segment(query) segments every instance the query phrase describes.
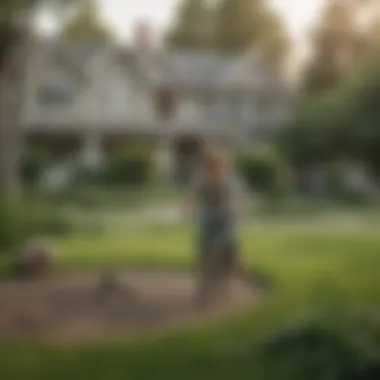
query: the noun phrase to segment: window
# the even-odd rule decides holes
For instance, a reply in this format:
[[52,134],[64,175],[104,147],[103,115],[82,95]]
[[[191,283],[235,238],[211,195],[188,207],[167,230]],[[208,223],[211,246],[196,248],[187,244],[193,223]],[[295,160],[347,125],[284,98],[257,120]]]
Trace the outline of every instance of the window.
[[158,116],[163,119],[168,119],[173,115],[175,108],[175,96],[171,89],[167,88],[160,88],[156,95],[156,108]]
[[39,104],[44,106],[51,107],[62,106],[70,104],[72,99],[72,93],[70,89],[66,86],[46,85],[42,85],[38,90],[38,100]]
[[65,106],[72,102],[72,82],[68,76],[59,69],[52,68],[47,70],[47,72],[44,76],[43,81],[37,91],[38,103],[41,105],[48,107],[56,107]]

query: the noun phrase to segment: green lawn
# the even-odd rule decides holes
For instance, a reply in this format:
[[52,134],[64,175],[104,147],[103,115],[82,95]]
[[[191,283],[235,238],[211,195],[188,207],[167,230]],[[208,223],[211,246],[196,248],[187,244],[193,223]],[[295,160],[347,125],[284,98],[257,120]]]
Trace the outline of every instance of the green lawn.
[[[345,227],[309,226],[266,226],[245,228],[241,233],[245,261],[248,268],[263,271],[274,277],[274,288],[261,304],[244,313],[231,318],[208,322],[204,325],[143,338],[133,342],[124,340],[121,335],[120,342],[70,345],[55,347],[40,344],[8,345],[0,348],[0,379],[8,380],[29,379],[43,380],[126,379],[232,379],[267,379],[265,366],[252,360],[243,360],[238,356],[239,348],[249,342],[254,342],[280,324],[316,309],[333,307],[342,310],[345,317],[375,305],[380,300],[380,280],[378,274],[380,262],[380,235],[375,227],[367,226]],[[161,265],[186,266],[192,263],[192,232],[184,226],[155,226],[130,228],[127,232],[83,237],[77,236],[56,242],[62,254],[62,265],[70,269],[94,267],[118,267],[136,265]]]

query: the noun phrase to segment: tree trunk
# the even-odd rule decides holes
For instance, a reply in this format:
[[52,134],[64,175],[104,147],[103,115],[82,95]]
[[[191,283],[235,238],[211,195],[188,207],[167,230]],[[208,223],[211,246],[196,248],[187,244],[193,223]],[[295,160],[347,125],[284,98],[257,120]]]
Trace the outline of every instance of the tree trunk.
[[19,43],[9,49],[3,63],[0,74],[0,175],[0,191],[6,196],[17,197],[20,193],[19,163],[21,155],[23,137],[22,128],[22,112],[23,105],[25,77],[24,72],[26,56],[25,52],[26,48],[26,44]]

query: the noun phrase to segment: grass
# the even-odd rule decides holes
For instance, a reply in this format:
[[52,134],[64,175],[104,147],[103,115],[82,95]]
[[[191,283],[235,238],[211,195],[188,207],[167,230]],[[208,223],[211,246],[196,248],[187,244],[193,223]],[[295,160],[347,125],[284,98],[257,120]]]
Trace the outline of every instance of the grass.
[[103,188],[99,186],[79,186],[68,189],[55,200],[64,205],[70,204],[87,210],[105,211],[123,209],[128,211],[137,210],[144,206],[153,206],[172,201],[178,197],[178,190],[157,184],[153,186],[145,186],[127,187]]
[[[143,337],[137,341],[127,341],[121,336],[119,342],[53,346],[41,343],[19,344],[0,346],[0,378],[5,380],[32,379],[44,380],[91,379],[216,379],[267,379],[268,368],[253,360],[244,360],[237,355],[242,346],[256,342],[267,332],[292,318],[317,310],[333,308],[339,311],[340,319],[377,305],[380,298],[380,281],[377,268],[380,264],[380,236],[376,228],[371,226],[305,227],[277,226],[246,227],[241,232],[245,263],[250,270],[260,269],[273,276],[275,283],[273,291],[260,305],[236,316],[207,322],[203,325],[152,336]],[[155,265],[189,266],[192,261],[192,231],[183,225],[173,226],[152,225],[132,228],[127,231],[87,237],[76,236],[56,242],[61,254],[61,265],[68,269]]]

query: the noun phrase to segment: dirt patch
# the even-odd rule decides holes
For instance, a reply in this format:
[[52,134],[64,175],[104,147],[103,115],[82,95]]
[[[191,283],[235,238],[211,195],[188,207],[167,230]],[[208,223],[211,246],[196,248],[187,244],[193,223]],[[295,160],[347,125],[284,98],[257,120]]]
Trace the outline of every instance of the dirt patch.
[[0,281],[0,340],[21,340],[36,339],[81,341],[99,338],[159,329],[199,320],[210,315],[230,312],[250,305],[258,299],[260,293],[249,283],[237,278],[232,283],[229,301],[215,309],[199,310],[195,304],[196,280],[190,273],[165,271],[136,271],[118,274],[116,278],[106,277],[98,273],[86,273],[68,275],[32,282]]

